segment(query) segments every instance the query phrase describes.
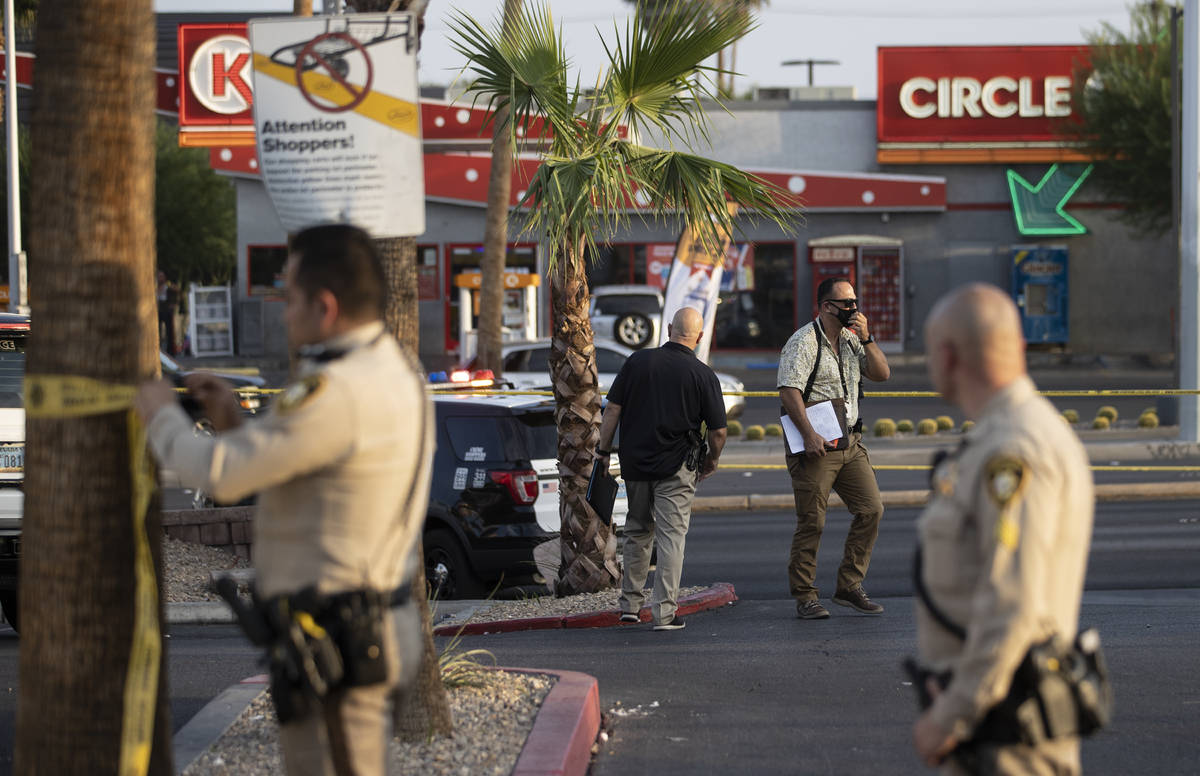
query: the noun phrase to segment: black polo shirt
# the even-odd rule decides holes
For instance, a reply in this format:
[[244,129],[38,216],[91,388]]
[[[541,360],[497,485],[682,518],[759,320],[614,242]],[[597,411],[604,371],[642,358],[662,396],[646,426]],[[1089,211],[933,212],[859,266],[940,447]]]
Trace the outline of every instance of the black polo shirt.
[[664,479],[679,470],[689,449],[687,431],[699,429],[703,420],[710,431],[726,428],[726,417],[719,380],[707,365],[698,360],[691,349],[671,341],[660,347],[636,352],[626,360],[608,392],[608,401],[620,405],[620,464],[623,477],[627,480],[643,481]]

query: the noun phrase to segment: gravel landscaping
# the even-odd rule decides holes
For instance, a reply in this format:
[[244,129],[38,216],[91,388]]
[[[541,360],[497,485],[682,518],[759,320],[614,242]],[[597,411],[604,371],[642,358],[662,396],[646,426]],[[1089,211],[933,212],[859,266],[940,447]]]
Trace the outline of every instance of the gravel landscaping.
[[[392,741],[389,774],[421,773],[437,776],[499,775],[511,773],[540,707],[555,680],[552,676],[485,670],[478,671],[478,684],[447,689],[456,729],[451,737],[413,745]],[[267,691],[250,704],[219,740],[184,771],[185,776],[207,775],[272,776],[282,772],[276,718]],[[165,599],[168,603],[220,600],[210,589],[212,573],[247,567],[245,560],[223,550],[164,537]],[[558,599],[551,596],[492,603],[473,612],[460,622],[448,619],[439,624],[575,613],[617,608],[617,590]],[[688,588],[680,591],[681,596],[703,588]]]
[[[502,776],[512,771],[541,704],[555,681],[552,676],[480,670],[479,685],[450,688],[449,697],[455,728],[452,737],[414,744],[406,744],[393,740],[390,747],[389,774],[430,774],[434,776]],[[283,771],[278,744],[277,722],[268,692],[264,692],[248,706],[225,734],[183,772],[185,776],[272,776]]]

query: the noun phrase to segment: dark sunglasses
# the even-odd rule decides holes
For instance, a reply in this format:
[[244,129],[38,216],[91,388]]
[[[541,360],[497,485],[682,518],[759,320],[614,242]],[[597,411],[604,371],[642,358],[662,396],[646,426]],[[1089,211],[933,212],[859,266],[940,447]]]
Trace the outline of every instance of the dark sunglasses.
[[828,299],[824,301],[833,303],[847,310],[857,308],[857,299],[853,298],[848,298],[844,299]]

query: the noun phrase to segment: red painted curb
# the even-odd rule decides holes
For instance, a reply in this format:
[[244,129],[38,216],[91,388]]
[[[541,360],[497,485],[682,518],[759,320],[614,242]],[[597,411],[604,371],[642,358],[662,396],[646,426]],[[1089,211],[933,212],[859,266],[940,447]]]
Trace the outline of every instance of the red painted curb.
[[[556,617],[545,617],[503,620],[475,623],[462,626],[444,626],[434,629],[434,636],[474,635],[548,629],[609,627],[620,625],[620,612],[615,609]],[[732,583],[715,583],[705,590],[679,599],[677,613],[682,617],[693,613],[726,605],[738,600]],[[650,620],[649,608],[644,606],[639,614],[641,623]]]
[[512,776],[586,776],[590,765],[591,749],[599,733],[601,716],[598,695],[598,681],[593,677],[579,672],[537,669],[522,669],[502,668],[507,671],[554,675],[558,680],[543,701],[524,746],[512,771]]

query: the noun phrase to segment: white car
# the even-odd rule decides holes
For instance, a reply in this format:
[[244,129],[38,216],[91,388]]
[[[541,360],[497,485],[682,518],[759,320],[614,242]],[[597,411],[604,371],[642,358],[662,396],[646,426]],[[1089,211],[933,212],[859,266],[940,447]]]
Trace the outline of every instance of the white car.
[[[512,384],[514,388],[535,389],[550,389],[549,367],[550,343],[549,337],[536,340],[510,343],[502,347],[503,367],[502,379]],[[615,342],[597,339],[595,343],[598,376],[601,390],[607,391],[626,360],[634,351]],[[727,395],[731,392],[744,392],[744,383],[734,376],[726,373],[716,372],[720,381],[727,418],[732,419],[741,416],[745,405],[745,397]]]
[[25,414],[23,398],[25,350],[30,330],[29,317],[0,312],[0,607],[5,619],[15,631],[19,628],[17,603],[18,568],[21,549],[25,439]]
[[589,315],[595,336],[609,338],[634,350],[657,345],[661,336],[664,299],[660,290],[653,286],[628,284],[624,285],[601,285],[592,289],[589,310]]

